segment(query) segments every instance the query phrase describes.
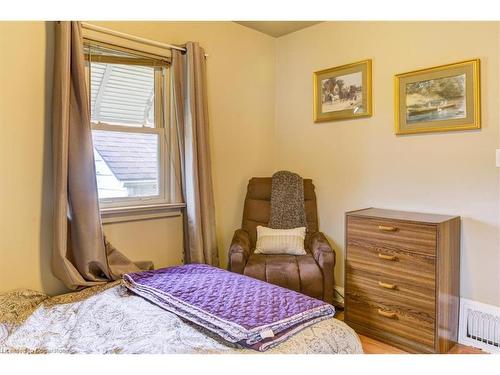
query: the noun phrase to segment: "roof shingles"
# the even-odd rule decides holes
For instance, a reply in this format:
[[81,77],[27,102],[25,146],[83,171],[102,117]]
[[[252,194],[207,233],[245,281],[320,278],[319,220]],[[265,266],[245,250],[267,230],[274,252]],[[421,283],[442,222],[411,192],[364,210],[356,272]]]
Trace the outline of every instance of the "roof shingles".
[[118,180],[125,181],[142,181],[147,180],[154,181],[158,180],[158,136],[154,134],[135,133],[93,130],[93,140],[94,146]]

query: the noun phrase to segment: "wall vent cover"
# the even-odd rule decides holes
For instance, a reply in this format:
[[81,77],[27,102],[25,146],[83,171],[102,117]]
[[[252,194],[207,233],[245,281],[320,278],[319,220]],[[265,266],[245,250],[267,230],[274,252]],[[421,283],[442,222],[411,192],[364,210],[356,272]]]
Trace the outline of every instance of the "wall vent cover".
[[490,353],[500,353],[500,308],[494,306],[481,303],[463,298],[461,298],[460,307],[459,344],[476,347]]

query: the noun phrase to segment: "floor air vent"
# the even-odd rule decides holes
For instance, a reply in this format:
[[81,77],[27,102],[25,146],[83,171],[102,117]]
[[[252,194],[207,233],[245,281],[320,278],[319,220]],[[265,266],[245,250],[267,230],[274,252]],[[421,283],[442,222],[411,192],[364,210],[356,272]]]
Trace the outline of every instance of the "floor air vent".
[[470,300],[461,298],[460,319],[459,342],[464,345],[471,346],[482,349],[487,352],[492,353],[500,353],[500,308]]

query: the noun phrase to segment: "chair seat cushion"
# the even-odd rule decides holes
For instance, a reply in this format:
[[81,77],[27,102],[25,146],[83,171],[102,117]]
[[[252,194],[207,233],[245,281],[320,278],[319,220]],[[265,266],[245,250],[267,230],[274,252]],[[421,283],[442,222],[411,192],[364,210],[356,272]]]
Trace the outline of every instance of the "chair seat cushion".
[[244,270],[245,275],[305,294],[314,298],[323,299],[323,276],[321,270],[311,254],[298,256],[290,255],[273,255],[257,254],[253,253],[249,258]]

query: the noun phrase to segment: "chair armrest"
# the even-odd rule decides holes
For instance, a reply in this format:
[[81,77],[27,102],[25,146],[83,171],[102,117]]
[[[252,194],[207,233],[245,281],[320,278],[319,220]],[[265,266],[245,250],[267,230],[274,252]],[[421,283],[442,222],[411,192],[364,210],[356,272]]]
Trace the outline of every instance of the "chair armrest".
[[325,236],[322,232],[316,232],[311,237],[311,251],[323,274],[323,300],[332,304],[333,300],[334,271],[336,255]]
[[242,229],[237,229],[234,234],[229,251],[229,265],[230,271],[238,273],[243,274],[245,266],[247,262],[250,255],[250,244],[249,235],[246,231]]

